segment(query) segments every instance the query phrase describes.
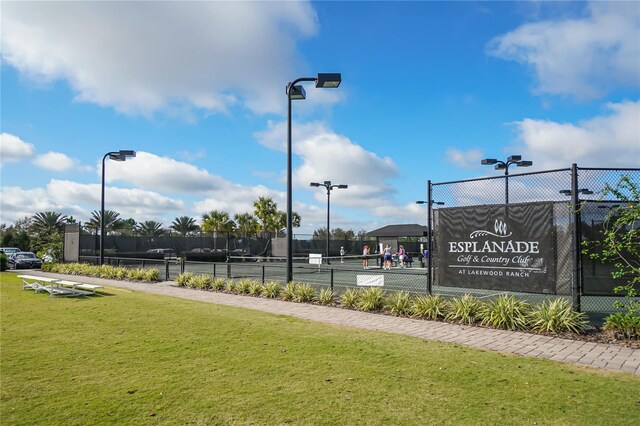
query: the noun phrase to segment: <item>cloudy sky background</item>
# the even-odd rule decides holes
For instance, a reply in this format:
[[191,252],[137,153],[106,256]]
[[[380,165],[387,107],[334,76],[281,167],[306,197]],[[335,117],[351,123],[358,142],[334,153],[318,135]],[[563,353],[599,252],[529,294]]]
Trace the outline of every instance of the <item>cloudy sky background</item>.
[[350,187],[332,192],[332,227],[370,230],[391,223],[424,223],[425,209],[414,202],[425,198],[426,181],[441,182],[499,173],[479,165],[480,158],[521,154],[535,165],[526,171],[566,168],[575,163],[584,167],[640,167],[640,2],[549,3],[545,2],[404,2],[3,2],[1,14],[2,95],[0,154],[0,222],[8,223],[39,211],[55,210],[85,222],[100,205],[101,158],[108,150],[135,149],[138,157],[127,162],[107,162],[107,207],[137,220],[159,220],[167,226],[178,215],[199,216],[215,208],[235,213],[252,212],[252,203],[260,196],[271,196],[283,211],[286,207],[286,82],[321,72],[342,72],[344,82],[337,90],[306,88],[307,100],[293,103],[294,208],[302,217],[302,234],[326,225],[326,191],[309,187],[309,182],[330,180]]

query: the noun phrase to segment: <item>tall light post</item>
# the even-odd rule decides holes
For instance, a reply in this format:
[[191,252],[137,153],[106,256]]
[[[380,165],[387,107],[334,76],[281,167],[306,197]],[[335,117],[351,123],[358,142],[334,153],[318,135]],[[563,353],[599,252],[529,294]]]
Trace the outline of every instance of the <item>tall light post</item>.
[[286,281],[289,282],[293,281],[292,253],[292,236],[293,232],[292,211],[292,114],[292,99],[300,100],[306,98],[305,89],[296,83],[307,81],[315,81],[316,88],[337,88],[341,82],[341,73],[320,73],[315,77],[307,77],[299,78],[287,84],[286,88],[286,92],[288,100],[287,139],[287,242],[287,264]]
[[427,204],[427,217],[428,239],[428,243],[427,247],[428,253],[427,261],[428,277],[428,286],[427,290],[429,294],[431,294],[432,282],[432,219],[431,214],[433,205],[443,205],[446,203],[438,201],[434,201],[431,197],[431,182],[429,179],[428,184],[428,201],[416,201],[416,204]]
[[493,158],[489,158],[481,160],[482,165],[495,165],[495,170],[504,170],[505,178],[505,204],[509,204],[508,176],[509,166],[514,164],[519,167],[528,167],[533,165],[532,161],[521,160],[521,155],[510,155],[506,161],[500,161]]
[[99,264],[103,266],[104,260],[104,245],[105,223],[104,215],[105,207],[105,162],[107,158],[116,161],[126,161],[127,158],[136,156],[136,152],[132,150],[122,150],[118,151],[113,151],[105,154],[102,159],[102,167],[101,190],[101,200],[100,223],[101,230],[100,237],[100,249]]
[[327,221],[326,244],[326,252],[327,264],[329,264],[330,234],[330,196],[331,190],[336,189],[347,189],[349,185],[343,184],[334,184],[333,186],[331,181],[324,181],[324,183],[312,182],[310,184],[311,187],[318,187],[322,186],[326,188],[327,192]]

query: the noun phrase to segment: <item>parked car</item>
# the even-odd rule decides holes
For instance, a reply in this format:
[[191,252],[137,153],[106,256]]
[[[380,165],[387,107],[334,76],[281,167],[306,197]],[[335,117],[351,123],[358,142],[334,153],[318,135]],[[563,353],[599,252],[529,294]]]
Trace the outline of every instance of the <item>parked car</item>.
[[37,257],[34,253],[30,252],[18,252],[14,253],[8,257],[8,265],[10,269],[40,269],[42,265],[42,260]]
[[169,260],[173,260],[177,259],[177,255],[173,249],[151,249],[146,252],[148,253],[161,253],[164,255],[164,259]]
[[19,252],[21,252],[21,249],[14,247],[0,247],[0,252],[4,253],[6,256],[10,256],[12,254]]

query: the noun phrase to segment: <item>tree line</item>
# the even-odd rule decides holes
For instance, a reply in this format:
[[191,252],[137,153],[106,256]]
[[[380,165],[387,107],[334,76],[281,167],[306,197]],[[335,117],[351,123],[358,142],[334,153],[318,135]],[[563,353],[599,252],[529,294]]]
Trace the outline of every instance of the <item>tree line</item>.
[[[259,197],[253,204],[253,211],[232,215],[223,210],[213,210],[202,215],[200,222],[195,218],[187,216],[176,217],[166,229],[163,223],[151,220],[138,222],[132,218],[122,218],[118,212],[111,210],[104,210],[104,221],[105,235],[152,237],[171,236],[176,234],[180,236],[195,236],[201,233],[212,233],[215,238],[220,234],[229,234],[244,238],[257,237],[277,237],[286,235],[286,212],[279,210],[276,202],[271,197]],[[55,257],[61,257],[63,245],[63,225],[77,223],[76,218],[52,211],[45,211],[20,219],[10,226],[0,224],[0,239],[3,247],[17,247],[35,252],[41,256],[47,251]],[[102,216],[100,211],[93,211],[89,220],[81,225],[84,231],[98,235],[100,233]],[[335,228],[331,232],[333,238],[348,240],[364,237],[366,233],[363,229],[356,235],[354,231]],[[326,237],[327,228],[319,228],[313,232],[313,238],[322,239]],[[297,228],[301,226],[301,216],[297,213],[292,211],[292,225]]]

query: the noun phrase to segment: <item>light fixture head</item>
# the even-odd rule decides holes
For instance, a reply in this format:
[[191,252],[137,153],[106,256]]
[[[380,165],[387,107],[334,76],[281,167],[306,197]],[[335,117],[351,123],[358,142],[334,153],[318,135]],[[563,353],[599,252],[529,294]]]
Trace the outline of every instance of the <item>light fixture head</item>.
[[293,100],[302,100],[306,99],[306,93],[302,85],[295,85],[293,86],[289,86],[287,87],[289,91],[289,98]]
[[414,203],[419,204],[421,205],[422,204],[427,204],[427,201],[424,201],[420,200],[422,201],[417,201]]
[[560,190],[559,193],[567,196],[571,196],[572,195],[572,191],[570,190]]
[[117,153],[112,153],[114,154],[109,154],[109,159],[115,161],[125,161],[126,159],[127,158]]
[[445,205],[445,203],[444,202],[440,202],[432,201],[432,204],[439,205]]
[[492,158],[489,158],[481,160],[481,164],[484,165],[490,165],[495,164],[499,161],[496,159]]
[[593,191],[590,190],[586,188],[582,188],[584,189],[579,189],[578,192],[582,194],[588,195],[593,194]]
[[341,81],[341,73],[317,73],[316,86],[318,88],[336,88],[340,85]]
[[519,161],[515,164],[519,167],[529,167],[533,165],[532,161],[522,160],[523,161]]
[[325,179],[324,184],[326,186],[331,186],[331,181],[326,181]]
[[513,163],[521,161],[521,155],[512,155],[507,158],[507,162]]
[[117,153],[121,156],[128,157],[136,157],[136,151],[130,150],[121,150]]
[[322,184],[315,182],[311,182],[310,185],[312,187],[318,187]]
[[502,170],[507,168],[507,166],[503,163],[499,163],[495,165],[494,169],[497,170]]
[[339,189],[347,189],[348,187],[349,186],[345,184],[341,184],[336,187]]

